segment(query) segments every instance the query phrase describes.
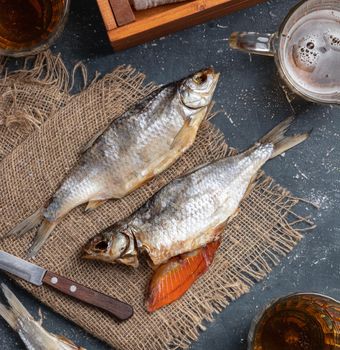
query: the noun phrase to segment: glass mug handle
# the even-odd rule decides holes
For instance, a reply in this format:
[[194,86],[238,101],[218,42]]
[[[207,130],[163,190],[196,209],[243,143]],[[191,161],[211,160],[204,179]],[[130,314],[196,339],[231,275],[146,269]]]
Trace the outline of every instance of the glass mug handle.
[[262,55],[267,56],[275,56],[274,38],[278,35],[276,33],[272,34],[265,33],[265,34],[253,32],[233,32],[229,39],[229,43],[231,48],[236,49],[250,53]]

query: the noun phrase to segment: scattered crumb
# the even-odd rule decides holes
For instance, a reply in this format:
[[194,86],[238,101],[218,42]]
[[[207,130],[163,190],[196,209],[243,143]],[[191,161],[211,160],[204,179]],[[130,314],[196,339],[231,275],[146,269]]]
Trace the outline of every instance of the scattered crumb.
[[302,172],[299,168],[295,162],[294,164],[293,164],[295,168],[296,168],[298,172],[294,177],[295,178],[299,179],[301,177],[307,179],[309,179],[306,174]]
[[231,117],[231,115],[226,113],[224,113],[226,117],[233,126],[237,126],[236,125]]
[[331,148],[328,152],[327,150],[326,156],[327,158],[330,154],[330,153],[334,151],[335,147]]
[[219,39],[213,40],[214,42],[225,41],[229,41],[229,38],[221,38],[223,39]]
[[314,204],[321,209],[326,210],[328,210],[332,205],[332,204],[328,196],[322,192],[320,191],[316,191],[313,189],[312,188],[308,196],[307,197],[308,201],[312,202]]

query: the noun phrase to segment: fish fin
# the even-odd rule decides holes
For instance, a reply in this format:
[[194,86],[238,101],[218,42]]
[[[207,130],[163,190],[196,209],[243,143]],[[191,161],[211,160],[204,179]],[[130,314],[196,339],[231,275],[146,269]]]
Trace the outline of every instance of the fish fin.
[[[183,152],[185,150],[192,145],[196,136],[197,126],[190,125],[191,122],[189,118],[184,121],[184,125],[174,138],[172,143],[170,146],[171,153],[176,156],[176,160]],[[134,188],[128,192],[130,193],[140,187],[146,183],[156,175],[160,173],[170,166],[174,162],[174,158],[165,157],[158,163],[156,169],[152,170],[145,176],[144,176],[143,180],[133,187]]]
[[145,253],[146,261],[147,263],[150,268],[154,271],[156,271],[160,265],[158,264],[159,265],[154,264],[151,258],[146,254]]
[[196,134],[196,133],[192,131],[196,129],[195,127],[191,125],[191,120],[188,118],[189,119],[185,119],[183,127],[180,130],[175,137],[170,147],[172,149],[178,149],[183,150],[181,149],[186,148],[189,147],[187,146],[192,144],[195,138]]
[[261,138],[260,138],[258,142],[262,144],[271,143],[276,143],[282,140],[284,137],[285,132],[287,131],[295,119],[295,117],[294,116],[290,116],[277,125],[267,133]]
[[203,273],[206,272],[213,260],[216,252],[220,244],[219,240],[210,243],[203,247],[197,249],[192,252],[186,253],[172,258],[167,262],[159,266],[152,278],[149,287],[146,302],[146,308],[148,312],[153,312],[162,307],[171,303],[180,298]]
[[4,236],[6,237],[11,236],[20,237],[31,230],[32,229],[40,224],[43,218],[43,212],[44,208],[41,208],[38,210],[33,214],[29,217],[25,219],[17,225],[10,231]]
[[[241,211],[241,209],[239,208],[237,208],[234,213],[229,216],[226,222],[226,224],[230,223],[236,216],[238,216]],[[250,187],[251,186],[248,186],[248,190]],[[251,187],[251,191],[252,189],[254,187]],[[225,227],[224,225],[223,230]],[[222,230],[223,231],[219,233],[221,233],[224,231]]]
[[[222,222],[222,223],[216,226],[210,230],[206,232],[210,232],[213,233],[213,237],[216,237],[214,238],[215,240],[217,236],[218,238],[223,232],[226,226],[226,223],[228,222]],[[231,216],[234,217],[234,214]],[[236,213],[235,215],[235,217],[237,213],[235,212]]]
[[107,124],[103,129],[99,130],[86,144],[81,148],[80,153],[84,153],[93,146],[93,145],[101,135],[105,132],[108,127]]
[[177,178],[180,178],[185,177],[192,174],[197,171],[203,168],[212,163],[213,162],[206,162],[190,169],[182,174]]
[[13,311],[1,303],[0,304],[0,316],[9,324],[11,328],[17,331],[18,329],[17,319]]
[[136,255],[128,255],[130,256],[125,256],[127,257],[117,259],[117,263],[118,262],[124,265],[134,267],[132,268],[137,268],[139,267],[139,263],[138,256]]
[[311,132],[306,132],[308,133],[299,134],[291,136],[286,137],[281,141],[275,144],[274,145],[274,151],[271,157],[272,158],[274,158],[279,155],[292,148],[306,140],[310,136]]
[[106,200],[92,200],[94,201],[89,201],[85,209],[85,212],[92,211],[96,209],[100,206],[106,202]]
[[[244,199],[249,196],[252,191],[254,188],[256,184],[255,181],[257,177],[258,174],[256,172],[256,174],[252,176],[249,182],[249,184],[243,197],[243,199]],[[235,216],[238,214],[237,212]]]
[[1,288],[8,302],[14,313],[18,316],[28,318],[33,318],[27,310],[17,298],[11,290],[3,283],[1,283]]
[[215,101],[213,100],[212,100],[207,107],[207,111],[206,114],[204,118],[204,120],[210,120],[215,117],[218,113],[219,112],[212,112],[213,109],[215,105]]
[[2,282],[1,288],[8,302],[9,308],[2,304],[0,304],[0,314],[6,321],[14,330],[18,331],[19,327],[18,320],[22,318],[32,319],[32,317],[10,289]]
[[270,143],[274,145],[274,150],[271,156],[273,158],[292,148],[302,142],[306,140],[310,135],[312,131],[306,132],[308,133],[299,134],[291,136],[285,136],[285,133],[291,125],[295,118],[292,116],[287,118],[276,126],[259,140],[259,143],[266,144]]
[[58,221],[53,221],[51,222],[45,219],[42,223],[35,237],[31,246],[28,251],[27,256],[28,258],[32,258],[35,257],[38,252],[47,240],[54,229],[58,223]]
[[53,336],[55,336],[58,340],[59,341],[62,343],[66,344],[67,346],[72,348],[73,349],[77,349],[77,350],[79,349],[80,350],[84,348],[79,348],[74,342],[62,335],[57,335],[53,334]]

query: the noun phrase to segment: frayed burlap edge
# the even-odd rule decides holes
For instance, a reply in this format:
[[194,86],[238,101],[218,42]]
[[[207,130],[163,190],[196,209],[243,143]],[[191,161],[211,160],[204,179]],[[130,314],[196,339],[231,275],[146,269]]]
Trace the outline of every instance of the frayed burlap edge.
[[[16,63],[22,66],[20,69],[9,72],[10,59],[5,57],[0,57],[0,160],[8,154],[32,132],[40,128],[47,119],[65,105],[71,98],[71,92],[75,89],[78,94],[99,77],[97,71],[94,80],[89,84],[87,70],[81,61],[75,64],[70,74],[62,61],[60,55],[55,56],[48,50],[37,55],[28,57],[25,59],[21,59]],[[82,83],[80,88],[74,89],[75,85],[75,77],[79,71]]]
[[4,158],[32,132],[40,127],[55,112],[64,106],[70,98],[68,91],[71,85],[70,81],[69,74],[60,57],[52,55],[50,51],[46,51],[35,56],[20,60],[19,62],[22,66],[19,70],[8,72],[9,59],[4,57],[0,57],[0,160]]
[[23,66],[21,69],[8,73],[6,66],[7,59],[3,57],[0,60],[0,85],[5,91],[1,93],[0,100],[1,105],[5,105],[5,99],[11,98],[11,106],[6,108],[12,112],[7,116],[3,106],[0,110],[0,125],[4,125],[8,128],[16,129],[21,133],[30,133],[36,128],[42,125],[43,121],[41,113],[38,109],[29,110],[24,107],[22,108],[18,107],[17,100],[18,92],[19,88],[16,84],[39,85],[45,88],[52,87],[61,93],[68,93],[69,89],[69,74],[64,64],[59,55],[57,56],[52,55],[50,51],[46,51],[35,56],[26,58],[23,62]]

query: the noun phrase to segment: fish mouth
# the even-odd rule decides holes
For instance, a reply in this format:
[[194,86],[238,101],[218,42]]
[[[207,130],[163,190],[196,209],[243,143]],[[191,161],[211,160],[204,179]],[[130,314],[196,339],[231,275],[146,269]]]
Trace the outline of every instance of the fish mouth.
[[219,79],[220,73],[216,72],[215,71],[213,67],[209,67],[204,69],[200,72],[199,73],[199,78],[201,83],[204,83],[208,78],[208,76],[212,76],[214,81],[217,83],[218,79]]
[[204,69],[200,72],[205,75],[209,75],[212,74],[212,75],[216,74],[214,68],[212,67],[208,67]]
[[214,72],[212,73],[213,77],[213,92],[215,91],[217,84],[219,80],[220,74],[219,72]]
[[207,77],[204,79],[208,79],[208,76],[211,76],[212,80],[212,82],[209,88],[209,91],[206,92],[207,95],[212,97],[215,91],[219,80],[220,74],[220,73],[215,71],[212,67],[210,67],[203,70],[203,74]]
[[219,81],[220,73],[215,71],[214,68],[210,67],[209,67],[205,69],[200,73],[202,74],[201,79],[203,79],[203,81],[206,81],[210,75],[212,79],[212,83],[209,89],[209,94],[213,94],[216,88],[218,81]]
[[84,245],[82,258],[84,259],[93,260],[91,259],[106,260],[111,257],[110,256],[111,244],[111,240],[105,239],[103,236],[99,235],[92,238],[85,246]]

